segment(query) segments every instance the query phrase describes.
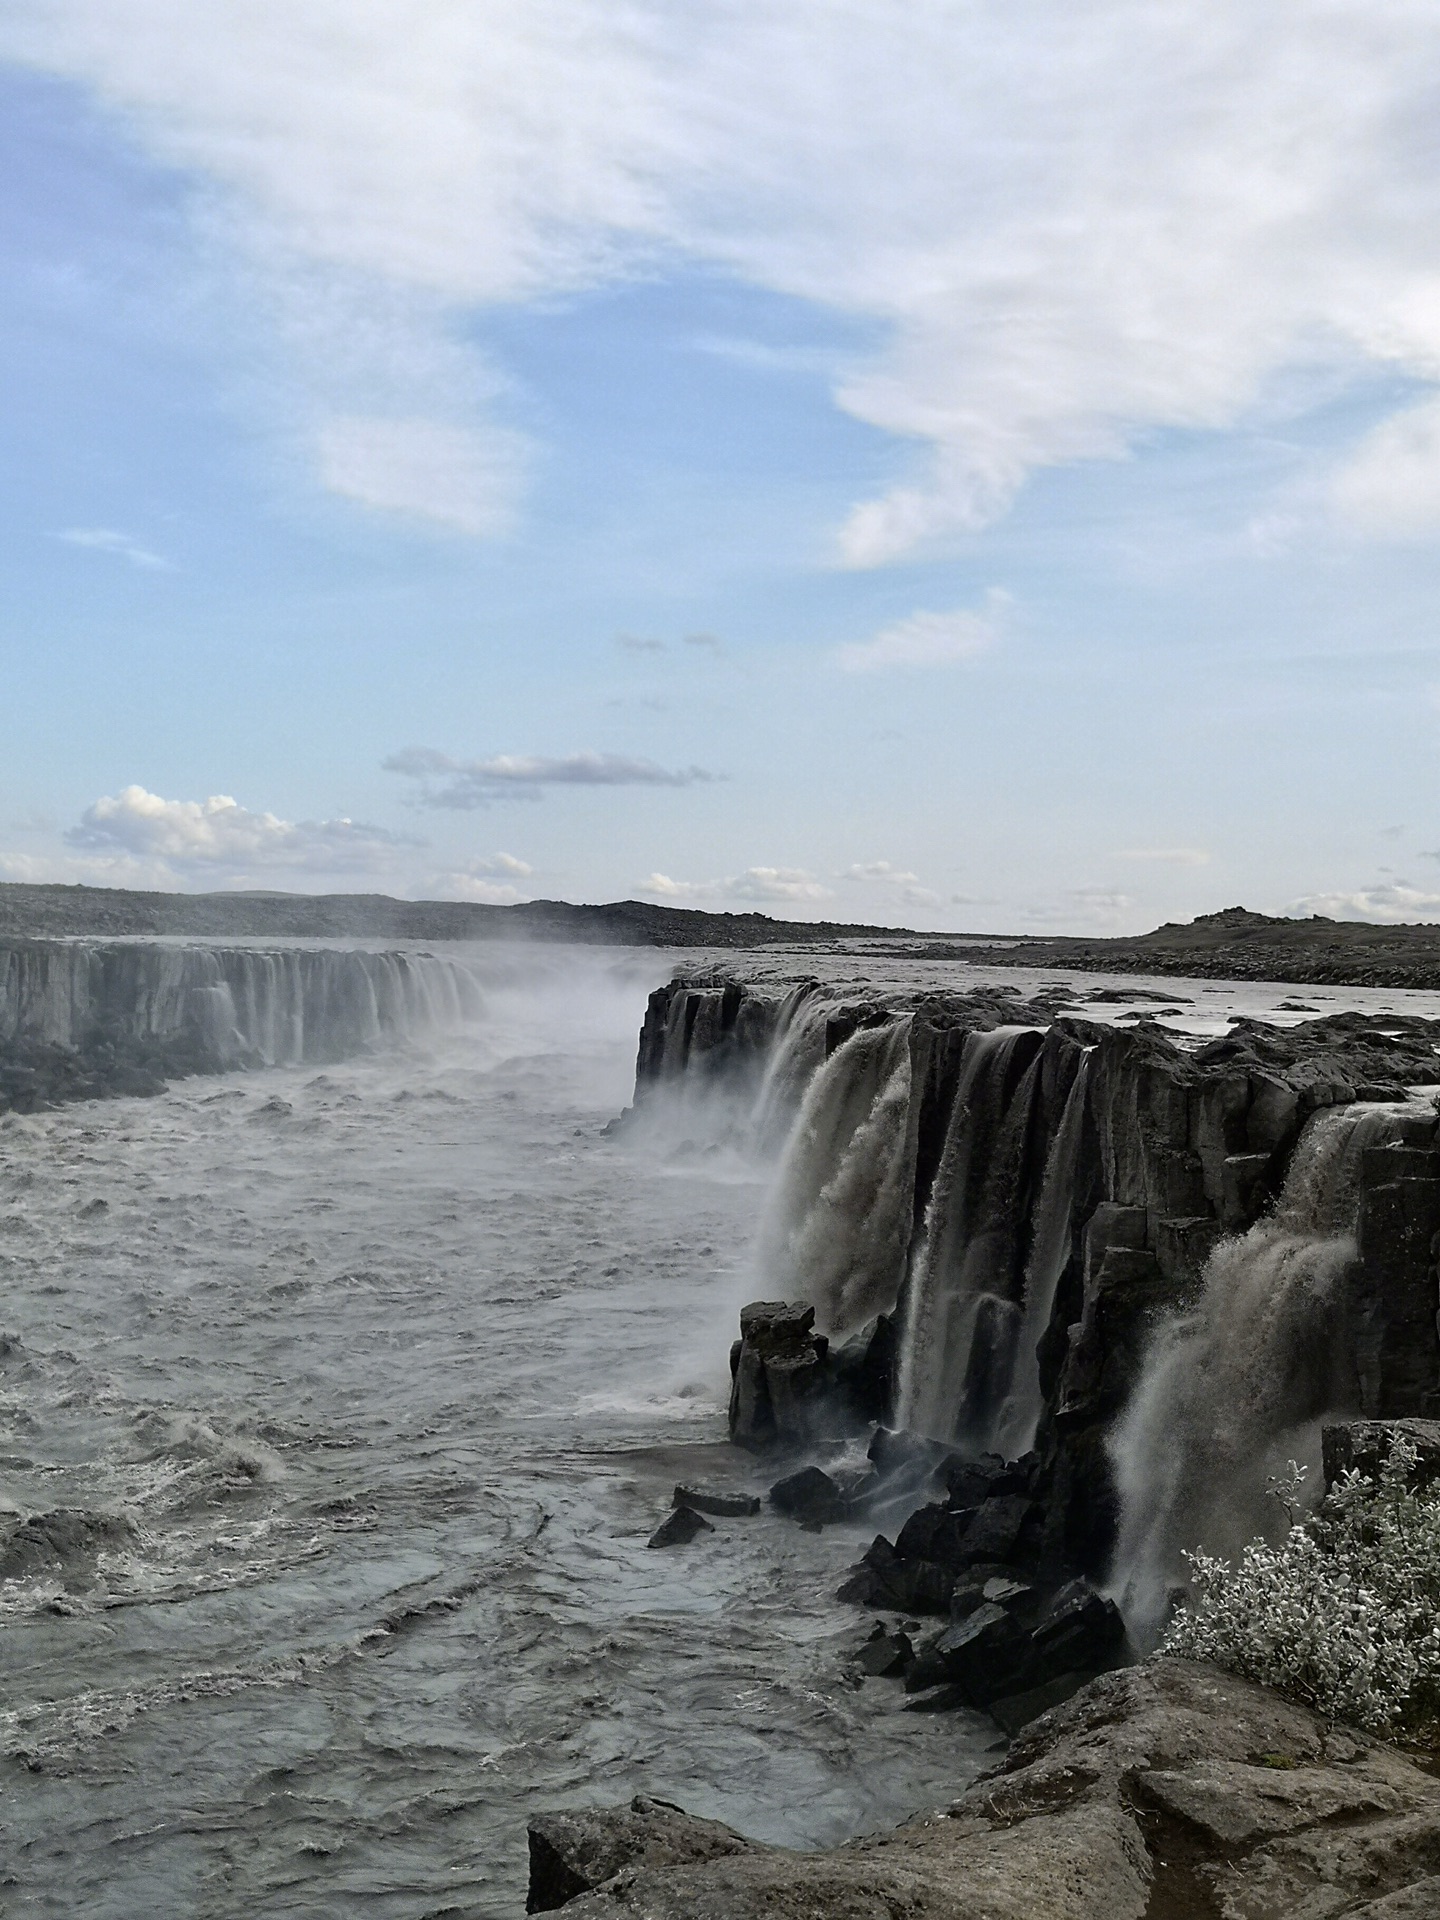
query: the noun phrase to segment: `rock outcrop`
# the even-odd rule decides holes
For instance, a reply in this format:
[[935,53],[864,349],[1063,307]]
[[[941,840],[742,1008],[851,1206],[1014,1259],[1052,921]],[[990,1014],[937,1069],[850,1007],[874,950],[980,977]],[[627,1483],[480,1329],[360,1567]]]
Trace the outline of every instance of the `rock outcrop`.
[[643,1799],[613,1811],[540,1816],[532,1825],[531,1912],[562,1907],[577,1920],[629,1914],[652,1920],[1089,1920],[1431,1920],[1440,1912],[1440,1781],[1376,1740],[1332,1725],[1258,1687],[1206,1667],[1164,1660],[1104,1676],[1026,1730],[999,1768],[945,1808],[917,1817],[895,1831],[808,1855],[746,1842],[727,1828]]

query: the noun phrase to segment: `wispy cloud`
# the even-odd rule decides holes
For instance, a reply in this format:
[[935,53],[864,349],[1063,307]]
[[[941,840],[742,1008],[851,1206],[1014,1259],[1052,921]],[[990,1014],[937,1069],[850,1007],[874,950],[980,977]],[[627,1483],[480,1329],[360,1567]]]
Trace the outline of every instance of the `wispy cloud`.
[[122,532],[106,528],[72,528],[60,532],[56,537],[69,545],[120,558],[137,568],[149,571],[172,571],[174,563],[140,544]]
[[1212,856],[1208,850],[1195,847],[1150,848],[1140,847],[1121,851],[1116,857],[1128,860],[1185,866],[1202,866],[1210,863]]
[[885,888],[894,892],[907,903],[922,906],[936,906],[941,904],[941,896],[921,883],[918,875],[884,860],[852,864],[839,877],[847,881]]
[[735,901],[755,903],[812,903],[833,898],[833,892],[804,869],[763,866],[754,866],[734,876],[703,882],[678,881],[660,872],[651,873],[638,891],[642,894],[675,901]]
[[667,769],[649,760],[587,751],[562,757],[527,755],[497,755],[486,759],[460,760],[429,748],[411,747],[391,755],[382,762],[383,769],[417,781],[422,805],[467,810],[505,797],[538,798],[545,787],[564,786],[604,787],[635,786],[678,788],[712,781],[719,776],[699,767]]
[[[1242,0],[1181,0],[1137,10],[1133,0],[1017,0],[1003,8],[848,0],[839,33],[832,10],[795,0],[763,7],[547,0],[505,9],[434,0],[422,12],[339,1],[210,0],[201,41],[186,0],[48,0],[6,11],[0,49],[91,87],[166,161],[212,184],[192,204],[275,285],[302,285],[313,334],[299,347],[315,389],[391,387],[386,409],[466,432],[477,426],[464,382],[431,371],[469,353],[457,315],[596,285],[667,258],[854,317],[879,341],[831,377],[838,406],[917,449],[913,472],[848,515],[839,542],[851,565],[880,565],[944,543],[1004,512],[1031,473],[1065,463],[1123,456],[1158,428],[1211,432],[1244,422],[1278,375],[1319,362],[1340,380],[1377,371],[1434,388],[1440,363],[1440,182],[1430,140],[1440,12],[1408,0],[1338,0],[1307,12],[1302,45],[1291,10]],[[1423,398],[1375,433],[1335,483],[1338,504],[1362,530],[1416,537],[1440,519],[1434,400]],[[356,497],[485,535],[497,519],[484,471],[432,488],[422,472],[392,486],[367,441],[324,451],[322,471]],[[357,360],[357,332],[377,342],[353,380],[330,364]],[[374,397],[323,414],[374,414]]]
[[429,419],[348,416],[325,421],[316,432],[320,477],[328,488],[365,506],[425,522],[464,536],[489,540],[510,531],[528,474],[530,449],[519,435],[498,427],[463,427]]
[[834,655],[839,666],[847,672],[876,672],[894,669],[947,667],[967,661],[994,644],[1011,597],[997,589],[987,595],[983,611],[960,609],[945,612],[919,611],[882,629],[869,640],[841,645]]

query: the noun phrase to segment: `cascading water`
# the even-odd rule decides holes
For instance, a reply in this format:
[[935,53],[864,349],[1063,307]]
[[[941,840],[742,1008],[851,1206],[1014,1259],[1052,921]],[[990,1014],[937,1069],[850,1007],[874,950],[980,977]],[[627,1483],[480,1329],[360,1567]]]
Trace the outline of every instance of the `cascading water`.
[[1033,1241],[1025,1273],[1023,1309],[1012,1379],[991,1444],[1008,1458],[1019,1458],[1032,1447],[1044,1405],[1038,1349],[1053,1315],[1058,1287],[1074,1250],[1076,1186],[1089,1077],[1089,1055],[1081,1056],[1049,1153],[1036,1210]]
[[1215,1249],[1206,1266],[1199,1304],[1161,1327],[1151,1342],[1139,1383],[1110,1445],[1122,1512],[1112,1583],[1128,1617],[1142,1632],[1162,1619],[1170,1591],[1186,1581],[1185,1548],[1232,1555],[1277,1517],[1266,1511],[1266,1482],[1292,1459],[1315,1466],[1322,1418],[1353,1410],[1359,1399],[1353,1331],[1348,1324],[1345,1280],[1357,1257],[1354,1230],[1360,1155],[1391,1136],[1398,1108],[1364,1105],[1322,1112],[1307,1122],[1274,1213]]
[[924,1235],[907,1287],[900,1351],[898,1423],[910,1430],[947,1441],[995,1416],[1008,1383],[1019,1332],[1020,1309],[1011,1296],[1012,1272],[1024,1220],[1017,1189],[1023,1172],[1030,1105],[1034,1094],[1040,1036],[1031,1028],[999,1028],[966,1036],[947,1132],[926,1218]]
[[97,1035],[132,1046],[174,1051],[194,1067],[214,1069],[244,1064],[280,1065],[332,1061],[387,1043],[457,1026],[481,1017],[482,992],[474,973],[460,961],[425,953],[300,948],[269,949],[137,942],[26,942],[0,948],[0,1041],[30,1040],[82,1047]]
[[835,1005],[815,981],[805,981],[790,990],[781,1005],[775,1032],[751,1118],[751,1132],[762,1150],[783,1141],[794,1120],[806,1088],[825,1060],[826,1025]]
[[767,1284],[814,1305],[820,1322],[832,1335],[843,1336],[896,1304],[911,1230],[915,1150],[911,1105],[910,1020],[905,1018],[855,1031],[811,1077],[789,1138],[761,1235],[759,1262]]

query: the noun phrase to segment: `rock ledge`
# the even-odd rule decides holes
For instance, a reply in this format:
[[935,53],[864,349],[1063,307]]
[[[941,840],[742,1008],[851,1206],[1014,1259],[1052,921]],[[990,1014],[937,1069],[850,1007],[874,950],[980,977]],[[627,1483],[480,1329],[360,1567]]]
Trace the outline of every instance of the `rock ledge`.
[[1440,1782],[1379,1741],[1333,1725],[1257,1686],[1202,1665],[1156,1660],[1103,1676],[1025,1729],[1002,1765],[947,1808],[918,1816],[892,1833],[859,1839],[828,1852],[801,1854],[748,1842],[723,1826],[638,1797],[628,1808],[536,1817],[530,1843],[544,1870],[532,1883],[529,1912],[564,1908],[576,1920],[627,1913],[648,1920],[1030,1920],[1383,1920],[1435,1920],[1440,1914]]

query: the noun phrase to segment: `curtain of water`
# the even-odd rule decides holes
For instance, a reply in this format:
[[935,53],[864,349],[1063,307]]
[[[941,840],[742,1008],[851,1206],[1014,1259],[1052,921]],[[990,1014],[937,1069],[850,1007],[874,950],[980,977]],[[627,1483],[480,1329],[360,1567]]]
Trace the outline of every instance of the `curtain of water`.
[[1277,1517],[1265,1497],[1267,1480],[1291,1459],[1316,1465],[1322,1419],[1354,1408],[1359,1398],[1343,1283],[1356,1257],[1354,1231],[1360,1155],[1390,1136],[1398,1109],[1365,1105],[1322,1112],[1307,1123],[1276,1210],[1242,1236],[1222,1241],[1209,1258],[1197,1307],[1166,1322],[1152,1340],[1139,1383],[1110,1444],[1122,1512],[1112,1583],[1133,1624],[1142,1632],[1162,1619],[1170,1589],[1185,1584],[1187,1548],[1232,1555]]
[[766,1283],[777,1295],[814,1304],[820,1324],[833,1336],[843,1336],[896,1304],[911,1227],[915,1145],[911,1117],[910,1021],[908,1017],[855,1032],[812,1077],[788,1140],[774,1193],[761,1231],[759,1264]]

